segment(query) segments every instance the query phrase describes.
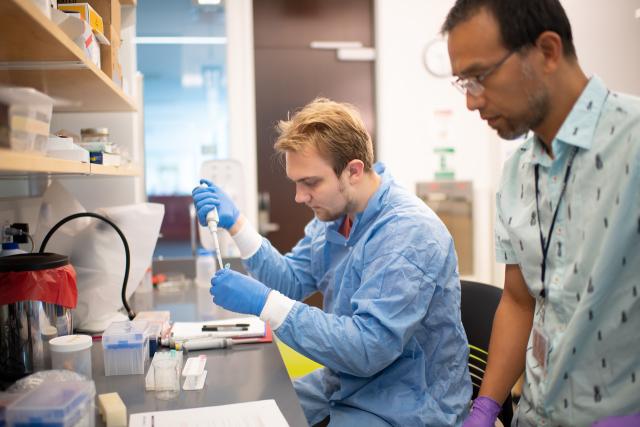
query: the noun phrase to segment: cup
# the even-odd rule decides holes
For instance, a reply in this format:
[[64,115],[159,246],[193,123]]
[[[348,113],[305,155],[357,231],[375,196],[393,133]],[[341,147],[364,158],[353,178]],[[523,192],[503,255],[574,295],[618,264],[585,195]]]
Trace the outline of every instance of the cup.
[[65,369],[77,372],[85,376],[90,380],[92,377],[92,366],[91,357],[92,337],[87,335],[66,335],[51,339],[49,342],[49,349],[51,356],[51,363],[52,369]]
[[180,389],[179,379],[177,363],[177,359],[170,358],[168,359],[164,359],[154,360],[153,364],[154,370],[154,386],[157,398],[163,400],[170,400],[175,398],[178,396]]

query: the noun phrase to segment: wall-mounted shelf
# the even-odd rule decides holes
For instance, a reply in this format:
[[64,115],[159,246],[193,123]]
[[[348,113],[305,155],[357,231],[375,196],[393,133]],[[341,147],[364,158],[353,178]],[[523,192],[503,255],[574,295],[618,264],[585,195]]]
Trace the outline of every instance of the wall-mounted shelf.
[[96,65],[92,63],[65,33],[39,10],[31,1],[19,0],[1,0],[0,5],[0,84],[16,86],[27,86],[35,88],[55,98],[70,100],[70,105],[55,106],[55,111],[64,112],[126,111],[135,111],[136,107],[132,100],[105,74]]
[[141,169],[138,165],[106,166],[52,158],[28,153],[20,152],[4,149],[0,149],[0,175],[23,175],[44,173],[53,175],[58,174],[63,174],[67,175],[74,174],[97,176],[131,176],[133,177],[141,175]]
[[119,176],[141,176],[141,168],[136,165],[109,166],[107,166],[96,164],[91,164],[90,167],[91,175]]

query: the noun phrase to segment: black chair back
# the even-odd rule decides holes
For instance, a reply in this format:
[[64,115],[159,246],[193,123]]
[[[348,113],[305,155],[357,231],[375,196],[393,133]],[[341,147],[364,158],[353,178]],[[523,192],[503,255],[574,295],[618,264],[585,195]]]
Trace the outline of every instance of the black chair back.
[[[470,350],[469,357],[469,369],[473,386],[473,399],[478,394],[487,363],[489,345],[494,315],[500,301],[502,290],[493,286],[476,282],[461,280],[461,312],[462,322],[466,332]],[[512,399],[510,393],[503,405],[499,418],[505,426],[510,426],[513,415]]]

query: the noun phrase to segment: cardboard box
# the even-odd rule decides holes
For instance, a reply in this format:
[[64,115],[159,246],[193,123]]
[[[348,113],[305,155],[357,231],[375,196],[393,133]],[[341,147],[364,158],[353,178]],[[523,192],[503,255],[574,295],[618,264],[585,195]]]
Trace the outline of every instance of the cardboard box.
[[118,85],[122,88],[122,76],[119,58],[119,53],[121,45],[121,41],[115,30],[111,29],[112,38],[110,46],[101,45],[101,64],[102,71],[114,81]]
[[102,17],[104,26],[105,35],[111,42],[114,32],[120,39],[121,35],[121,5],[120,0],[88,0],[88,2],[98,14]]
[[99,69],[101,66],[100,48],[90,25],[84,20],[80,18],[80,14],[74,13],[66,13],[59,10],[52,10],[52,19],[66,35],[74,41],[74,42]]
[[[100,49],[100,62],[102,71],[119,86],[122,87],[122,70],[119,61],[119,55],[121,44],[121,4],[120,0],[87,0],[87,4],[102,18],[104,35],[109,41],[109,45],[101,44]],[[77,0],[58,0],[59,6],[67,6],[72,4],[76,4]]]
[[102,71],[114,81],[117,85],[122,86],[122,79],[119,62],[119,54],[121,46],[121,4],[120,0],[88,0],[88,3],[102,16],[104,24],[105,35],[111,42],[110,46],[101,45],[101,55]]
[[96,37],[100,43],[109,44],[109,40],[105,35],[103,19],[88,3],[73,3],[69,4],[59,4],[58,9],[64,12],[72,12],[79,13],[81,18],[88,23],[89,23]]

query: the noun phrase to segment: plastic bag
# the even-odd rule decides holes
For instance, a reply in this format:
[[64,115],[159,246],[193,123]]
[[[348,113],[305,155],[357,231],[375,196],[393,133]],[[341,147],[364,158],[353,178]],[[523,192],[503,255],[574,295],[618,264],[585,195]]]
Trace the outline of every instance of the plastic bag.
[[[89,331],[102,331],[113,321],[125,320],[126,316],[117,312],[122,308],[121,292],[125,269],[125,253],[122,241],[113,228],[103,221],[95,220],[75,236],[70,257],[72,265],[76,268],[78,291],[78,304],[74,314],[74,324],[77,329]],[[97,209],[96,213],[103,215],[115,223],[121,230],[128,242],[131,256],[130,268],[126,294],[127,298],[131,296],[142,279],[151,261],[164,213],[164,206],[159,204],[144,203],[139,204]]]

